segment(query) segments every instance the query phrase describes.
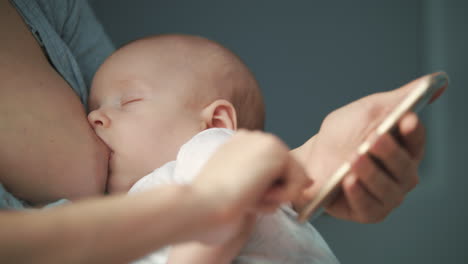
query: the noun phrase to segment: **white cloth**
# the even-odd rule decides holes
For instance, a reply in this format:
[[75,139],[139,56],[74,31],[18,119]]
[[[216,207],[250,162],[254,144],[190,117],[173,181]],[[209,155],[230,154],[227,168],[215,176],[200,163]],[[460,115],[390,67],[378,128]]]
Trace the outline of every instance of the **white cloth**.
[[[254,231],[238,257],[232,262],[236,264],[275,264],[286,263],[290,264],[339,263],[337,259],[321,236],[310,223],[300,224],[295,220],[296,214],[290,206],[283,206],[273,214],[259,216]],[[138,192],[150,189],[157,185],[178,183],[183,184],[191,182],[216,149],[228,140],[234,132],[228,129],[214,128],[201,131],[180,148],[176,160],[167,163],[141,179],[130,189],[129,193]],[[167,263],[168,248],[165,248],[134,262],[139,264],[148,263]]]

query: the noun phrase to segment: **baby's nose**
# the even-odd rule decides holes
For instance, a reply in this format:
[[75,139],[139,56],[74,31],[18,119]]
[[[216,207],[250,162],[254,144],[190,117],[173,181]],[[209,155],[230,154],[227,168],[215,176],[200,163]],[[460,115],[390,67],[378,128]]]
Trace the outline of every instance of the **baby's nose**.
[[110,121],[109,117],[104,114],[101,110],[93,110],[95,111],[91,111],[88,115],[88,120],[91,125],[94,129],[97,129],[99,127],[105,128],[109,127],[110,123]]

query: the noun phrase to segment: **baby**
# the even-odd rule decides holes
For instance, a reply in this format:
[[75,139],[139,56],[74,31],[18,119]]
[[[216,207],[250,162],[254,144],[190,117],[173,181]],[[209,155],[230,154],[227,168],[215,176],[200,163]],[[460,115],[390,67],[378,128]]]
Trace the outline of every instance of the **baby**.
[[[111,150],[107,188],[109,193],[146,191],[162,184],[183,184],[191,181],[216,149],[228,139],[236,128],[263,129],[264,119],[264,105],[257,82],[249,70],[236,55],[217,43],[200,37],[181,35],[164,35],[141,39],[124,46],[106,60],[95,75],[89,99],[90,112],[88,118],[98,136],[104,141]],[[318,232],[309,223],[302,225],[295,222],[295,213],[290,206],[284,206],[272,215],[258,216],[251,236],[238,256],[225,262],[244,263],[339,263]],[[141,259],[137,263],[166,263],[176,257],[166,248]],[[204,260],[190,259],[190,263],[209,263]],[[225,252],[229,252],[230,248],[224,248]]]

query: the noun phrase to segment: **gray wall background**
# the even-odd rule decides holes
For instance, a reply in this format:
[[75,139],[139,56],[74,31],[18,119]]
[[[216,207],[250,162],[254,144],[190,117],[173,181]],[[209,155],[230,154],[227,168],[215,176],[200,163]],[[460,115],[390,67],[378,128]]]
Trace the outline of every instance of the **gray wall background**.
[[342,263],[468,263],[468,195],[465,190],[468,186],[468,176],[466,172],[468,123],[466,102],[467,98],[468,55],[468,2],[460,0],[378,1],[367,0],[353,1],[224,1],[208,0],[204,1],[106,0],[90,0],[96,13],[117,46],[145,35],[167,33],[184,33],[200,35],[218,41],[240,55],[255,74],[262,87],[267,106],[267,130],[280,136],[292,147],[296,147],[318,131],[322,119],[332,110],[364,95],[395,88],[423,74],[438,70],[445,70],[451,78],[450,88],[440,100],[425,111],[423,115],[428,131],[428,142],[426,158],[421,169],[421,185],[409,194],[404,204],[396,210],[381,224],[364,225],[341,221],[325,216],[314,222]]

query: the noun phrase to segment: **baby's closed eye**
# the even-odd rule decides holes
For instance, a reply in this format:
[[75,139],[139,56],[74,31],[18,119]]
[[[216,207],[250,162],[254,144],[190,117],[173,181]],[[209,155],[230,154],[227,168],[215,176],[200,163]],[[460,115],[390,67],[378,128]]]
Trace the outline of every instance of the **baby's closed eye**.
[[123,99],[121,102],[121,106],[123,106],[134,103],[139,102],[143,100],[142,98],[132,98],[130,99]]

